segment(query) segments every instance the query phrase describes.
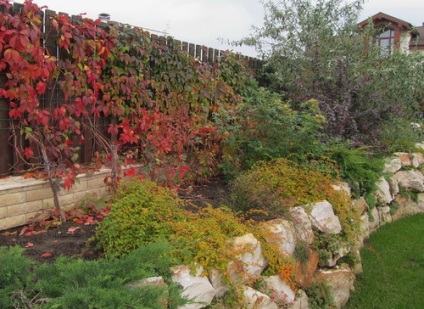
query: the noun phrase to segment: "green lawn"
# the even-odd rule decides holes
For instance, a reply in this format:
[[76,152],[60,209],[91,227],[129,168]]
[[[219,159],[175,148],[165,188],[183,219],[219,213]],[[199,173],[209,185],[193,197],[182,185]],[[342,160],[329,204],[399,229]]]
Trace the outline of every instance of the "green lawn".
[[365,245],[361,252],[364,271],[357,279],[355,286],[356,291],[352,295],[350,300],[345,308],[356,308],[365,309],[369,308],[394,309],[402,308],[409,309],[415,308],[419,309],[424,308],[424,214],[408,217],[393,223],[387,224],[371,235],[369,242]]

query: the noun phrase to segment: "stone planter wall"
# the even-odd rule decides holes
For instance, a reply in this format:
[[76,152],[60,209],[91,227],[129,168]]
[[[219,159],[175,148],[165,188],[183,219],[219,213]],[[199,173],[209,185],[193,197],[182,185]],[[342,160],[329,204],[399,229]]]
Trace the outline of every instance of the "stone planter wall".
[[[53,195],[50,185],[46,180],[26,179],[20,176],[0,179],[0,231],[6,229],[23,225],[29,222],[40,211],[54,208]],[[77,177],[75,185],[69,190],[61,189],[59,198],[62,206],[66,209],[73,207],[76,203],[83,201],[87,196],[96,197],[101,197],[107,193],[104,178],[111,173],[109,169],[103,169],[92,174],[82,174]]]
[[[381,226],[410,214],[424,213],[424,176],[421,169],[424,165],[424,156],[419,153],[397,153],[392,157],[387,159],[385,172],[387,176],[379,180],[376,194],[377,206],[371,209],[363,197],[352,201],[352,206],[361,218],[361,231],[356,244],[352,246],[340,243],[336,252],[332,252],[324,267],[320,268],[318,264],[319,256],[317,252],[311,251],[306,262],[296,261],[296,282],[302,287],[307,287],[312,282],[324,282],[330,286],[334,297],[334,308],[340,309],[347,303],[354,286],[356,275],[363,271],[360,261],[360,251],[364,241],[370,234]],[[261,252],[261,243],[254,238],[252,233],[244,236],[235,238],[233,243],[244,248],[250,248],[250,253],[245,253],[239,258],[242,263],[243,275],[230,273],[231,278],[243,292],[243,308],[252,309],[276,309],[280,308],[299,309],[310,309],[310,301],[304,290],[299,290],[296,294],[278,275],[272,276],[263,276],[262,271],[266,268],[267,262]],[[337,234],[342,231],[338,217],[334,213],[332,205],[325,200],[314,204],[295,207],[291,209],[288,218],[274,220],[263,223],[263,227],[269,231],[271,236],[267,241],[278,242],[282,254],[292,257],[297,243],[301,242],[308,245],[312,244],[314,238],[313,229],[326,234]],[[228,288],[222,281],[222,274],[213,271],[202,277],[203,269],[199,268],[196,274],[190,272],[188,266],[181,265],[172,269],[174,281],[182,285],[184,289],[183,295],[197,302],[180,308],[181,309],[196,309],[205,308],[223,295]],[[351,268],[339,260],[350,253],[358,259],[358,263]],[[261,286],[257,291],[250,283],[252,278],[261,280]],[[350,188],[345,184],[339,184],[334,187],[350,194]],[[412,192],[411,196],[407,196],[406,192]]]

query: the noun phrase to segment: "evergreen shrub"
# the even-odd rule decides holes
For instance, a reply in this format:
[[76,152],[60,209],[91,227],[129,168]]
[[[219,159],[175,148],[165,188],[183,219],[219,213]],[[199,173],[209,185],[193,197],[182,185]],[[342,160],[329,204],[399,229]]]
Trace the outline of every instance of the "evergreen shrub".
[[289,101],[282,102],[280,95],[263,88],[259,88],[235,108],[222,110],[216,116],[216,120],[220,127],[223,134],[226,138],[223,142],[223,161],[220,167],[227,178],[232,179],[239,173],[250,168],[258,161],[268,161],[279,157],[296,158],[322,154],[322,145],[320,141],[323,127],[326,121],[325,117],[321,114],[317,101],[311,100],[304,102],[295,110]]
[[[163,308],[163,301],[167,301],[169,308],[176,308],[188,302],[180,297],[181,289],[171,281],[170,271],[171,259],[169,254],[170,246],[165,243],[157,243],[141,247],[120,258],[101,259],[93,261],[75,260],[68,258],[59,258],[52,264],[33,264],[28,258],[24,257],[22,249],[0,247],[0,275],[1,279],[0,300],[1,308],[7,309],[18,308],[62,308],[66,309],[95,308],[109,309],[116,308]],[[150,286],[135,287],[130,285],[143,279],[162,275],[168,287]]]

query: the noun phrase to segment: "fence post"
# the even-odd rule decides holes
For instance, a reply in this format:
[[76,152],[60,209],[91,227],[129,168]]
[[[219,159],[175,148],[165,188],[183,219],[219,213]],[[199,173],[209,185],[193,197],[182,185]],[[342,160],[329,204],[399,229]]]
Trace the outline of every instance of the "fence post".
[[[9,118],[9,105],[6,99],[1,98],[0,101],[0,144],[2,148],[0,152],[0,177],[6,175],[10,172],[10,169],[13,164],[13,146],[9,142],[10,135]],[[3,88],[6,80],[4,73],[0,73],[0,87]]]

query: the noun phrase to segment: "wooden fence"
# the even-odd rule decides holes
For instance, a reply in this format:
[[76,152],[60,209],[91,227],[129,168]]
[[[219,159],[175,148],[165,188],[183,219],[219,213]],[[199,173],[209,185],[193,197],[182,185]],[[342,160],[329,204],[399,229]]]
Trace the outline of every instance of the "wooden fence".
[[[10,130],[9,107],[9,102],[0,97],[0,177],[16,173],[20,173],[26,167],[15,154],[13,143]],[[167,37],[154,34],[150,34],[152,42],[162,45],[167,45],[178,46],[181,51],[185,52],[203,62],[211,63],[219,62],[220,58],[224,51],[188,42],[178,40],[171,37]],[[57,42],[57,33],[51,23],[53,19],[49,18],[57,15],[56,11],[48,10],[43,11],[43,23],[42,27],[44,34],[45,45],[51,55],[59,58]],[[80,163],[91,162],[95,146],[91,137],[86,133],[84,145],[79,145],[81,149],[79,155]],[[44,96],[49,98],[49,100],[40,99],[41,105],[48,101],[52,105],[58,106],[63,103],[63,98],[58,88],[49,88]],[[260,60],[250,57],[237,54],[240,59],[246,61],[251,69],[256,70],[260,65]],[[15,14],[19,14],[24,5],[15,3],[10,11]],[[0,87],[3,87],[6,77],[6,72],[0,72]],[[73,16],[70,18],[74,21],[81,20],[81,16]],[[4,13],[4,6],[0,5],[0,14]]]

